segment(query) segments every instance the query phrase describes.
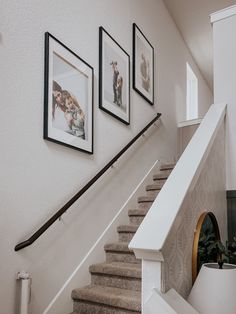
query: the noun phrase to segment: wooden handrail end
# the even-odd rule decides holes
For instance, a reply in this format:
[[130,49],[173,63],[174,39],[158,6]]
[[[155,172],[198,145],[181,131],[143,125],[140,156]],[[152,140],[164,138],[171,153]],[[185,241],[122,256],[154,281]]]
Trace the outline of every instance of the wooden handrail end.
[[16,245],[14,250],[17,251],[18,251],[32,244],[30,240],[25,240],[27,241],[24,241]]

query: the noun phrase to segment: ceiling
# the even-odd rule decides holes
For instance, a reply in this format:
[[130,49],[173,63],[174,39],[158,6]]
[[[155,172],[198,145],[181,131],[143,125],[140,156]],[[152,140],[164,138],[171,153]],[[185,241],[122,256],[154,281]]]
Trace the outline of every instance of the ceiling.
[[209,16],[212,13],[232,5],[236,5],[236,0],[163,0],[166,5],[190,51],[197,64],[209,87],[213,90],[213,48],[212,29]]

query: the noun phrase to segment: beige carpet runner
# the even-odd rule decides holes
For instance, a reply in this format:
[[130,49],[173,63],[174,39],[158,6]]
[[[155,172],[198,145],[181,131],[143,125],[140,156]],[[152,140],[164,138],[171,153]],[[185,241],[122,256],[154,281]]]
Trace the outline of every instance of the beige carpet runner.
[[166,164],[161,166],[158,174],[153,176],[153,184],[146,186],[146,196],[139,197],[137,201],[138,205],[136,209],[130,209],[128,212],[130,224],[126,225],[122,225],[117,228],[118,236],[118,242],[106,244],[104,248],[106,253],[106,262],[99,264],[91,265],[89,269],[91,276],[91,285],[79,288],[72,291],[72,298],[74,302],[73,314],[134,314],[141,313],[141,261],[136,258],[132,250],[128,249],[128,245],[152,204],[174,166],[173,164]]

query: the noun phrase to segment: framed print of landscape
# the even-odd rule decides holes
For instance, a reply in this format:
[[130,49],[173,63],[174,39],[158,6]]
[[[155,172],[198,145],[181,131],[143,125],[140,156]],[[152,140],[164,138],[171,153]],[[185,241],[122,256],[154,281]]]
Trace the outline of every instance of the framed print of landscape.
[[93,68],[87,63],[53,36],[47,32],[45,35],[45,84],[44,107],[44,138],[54,142],[60,144],[92,154],[93,152]]
[[150,43],[135,23],[133,23],[133,88],[147,101],[152,105],[154,104],[154,49]]
[[106,31],[102,26],[99,29],[99,107],[114,117],[126,124],[130,124],[130,57],[125,51]]

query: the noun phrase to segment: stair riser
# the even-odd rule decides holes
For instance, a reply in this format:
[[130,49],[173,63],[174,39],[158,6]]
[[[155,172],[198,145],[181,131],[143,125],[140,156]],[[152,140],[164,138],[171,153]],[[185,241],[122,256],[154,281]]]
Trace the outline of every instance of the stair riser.
[[129,311],[124,309],[114,308],[116,307],[111,307],[101,304],[102,305],[90,303],[82,301],[77,301],[79,302],[74,302],[74,312],[76,312],[78,314],[138,314],[142,312],[140,311]]
[[132,239],[135,233],[125,233],[121,232],[120,234],[119,232],[119,242],[130,242]]
[[169,176],[173,169],[169,169],[167,170],[162,170],[161,169],[160,174],[164,175]]
[[161,189],[165,183],[167,181],[165,180],[154,180],[153,179],[154,183],[158,189]]
[[139,203],[138,204],[138,208],[141,209],[148,209],[152,206],[153,202],[141,202]]
[[172,164],[168,163],[170,164],[164,164],[160,166],[160,170],[162,171],[167,170],[173,170],[174,166],[175,168],[175,163],[170,163]]
[[92,280],[92,284],[97,285],[113,287],[124,289],[126,289],[136,291],[141,291],[141,279],[133,278],[128,278],[115,276],[103,275],[94,274],[91,276]]
[[143,220],[145,216],[129,216],[129,218],[130,224],[135,225],[140,225]]
[[135,263],[140,263],[141,261],[136,259],[135,255],[133,254],[120,253],[110,252],[106,252],[106,261],[110,263],[111,262],[118,262]]
[[153,176],[153,180],[165,180],[169,177],[168,176],[162,173],[159,173]]
[[[138,207],[128,210],[130,225],[119,225],[117,228],[119,242],[105,244],[106,263],[120,262],[121,264],[95,264],[90,266],[91,280],[91,285],[83,288],[74,289],[72,292],[72,298],[74,301],[74,312],[71,314],[141,314],[141,260],[136,259],[133,251],[128,249],[127,245],[132,239],[138,227],[142,222],[156,197],[165,183],[172,170],[165,165],[161,167],[167,167],[167,169],[160,170],[157,174],[153,176],[153,184],[146,185],[146,194],[137,198]],[[130,263],[129,265],[123,264],[121,263]]]
[[146,194],[148,197],[152,197],[157,198],[155,197],[159,194],[160,190],[150,190],[146,192]]

